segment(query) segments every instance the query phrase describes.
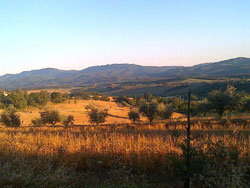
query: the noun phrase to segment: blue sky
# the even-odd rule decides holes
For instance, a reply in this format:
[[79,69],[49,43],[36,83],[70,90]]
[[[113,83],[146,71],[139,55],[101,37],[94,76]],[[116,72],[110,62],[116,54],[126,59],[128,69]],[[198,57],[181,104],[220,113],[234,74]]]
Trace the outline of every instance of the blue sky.
[[221,60],[237,57],[250,57],[250,1],[244,0],[147,0],[52,0],[0,0],[0,75],[7,73],[17,73],[22,71],[50,67],[62,69],[81,69],[95,65],[119,63],[128,63],[163,66],[172,65],[183,65],[188,66],[196,64]]

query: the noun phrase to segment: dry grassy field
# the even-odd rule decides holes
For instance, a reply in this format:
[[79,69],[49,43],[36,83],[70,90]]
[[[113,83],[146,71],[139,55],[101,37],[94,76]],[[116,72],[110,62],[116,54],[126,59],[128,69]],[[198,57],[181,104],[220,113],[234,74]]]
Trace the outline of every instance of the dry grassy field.
[[[118,187],[129,188],[167,188],[182,188],[185,170],[185,154],[184,145],[186,137],[186,117],[175,112],[171,119],[163,121],[155,121],[152,125],[144,123],[148,121],[144,116],[137,125],[130,124],[128,117],[129,107],[125,107],[118,103],[92,100],[68,100],[61,104],[50,103],[41,109],[30,107],[18,112],[21,116],[22,124],[20,128],[7,128],[2,125],[0,129],[0,187],[27,188],[35,187],[40,188],[83,188],[114,188]],[[191,144],[192,148],[192,176],[191,183],[193,187],[207,188],[250,187],[250,121],[248,116],[244,117],[225,118],[220,120],[215,118],[192,118]],[[31,126],[31,120],[39,116],[39,112],[47,108],[58,110],[63,116],[74,115],[75,125],[68,127],[37,127]],[[104,125],[100,126],[90,126],[88,120],[85,107],[90,104],[109,109],[109,115]]]
[[[21,126],[31,126],[31,120],[39,117],[40,116],[39,112],[45,109],[50,109],[57,110],[59,111],[61,115],[65,116],[69,115],[73,115],[75,120],[74,124],[77,125],[84,125],[89,124],[87,115],[87,111],[85,108],[87,105],[92,104],[98,107],[99,108],[107,108],[108,110],[109,115],[105,123],[108,124],[113,124],[130,123],[130,120],[128,118],[129,107],[125,107],[118,103],[114,102],[101,101],[91,100],[77,100],[76,102],[73,100],[68,100],[63,103],[56,104],[51,102],[49,102],[46,106],[41,109],[33,107],[29,107],[19,112],[22,123]],[[143,122],[147,121],[145,117],[141,117],[141,122]]]
[[[60,127],[4,128],[0,128],[0,187],[12,187],[16,188],[27,187],[46,187],[50,188],[63,187],[94,187],[98,188],[119,187],[137,188],[150,187],[157,187],[161,188],[170,187],[182,187],[182,174],[184,162],[182,158],[183,154],[182,145],[185,139],[185,130],[180,126],[176,129],[172,128],[166,129],[154,129],[150,126],[145,125],[131,130],[125,127],[111,130],[104,126],[98,127],[87,127],[89,126],[66,128]],[[250,184],[247,180],[247,175],[250,169],[245,167],[250,166],[250,131],[245,129],[240,128],[236,132],[229,129],[225,130],[221,129],[213,130],[206,128],[199,130],[197,126],[192,133],[192,144],[195,154],[193,160],[194,169],[201,173],[193,175],[192,182],[193,187],[244,187],[248,188]]]

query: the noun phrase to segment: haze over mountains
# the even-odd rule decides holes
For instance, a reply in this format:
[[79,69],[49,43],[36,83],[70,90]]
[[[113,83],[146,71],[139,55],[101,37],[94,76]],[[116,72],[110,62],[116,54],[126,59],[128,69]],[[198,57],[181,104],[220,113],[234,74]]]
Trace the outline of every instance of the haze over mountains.
[[151,66],[145,66],[130,64],[116,64],[90,67],[79,71],[74,70],[70,71],[48,68],[37,70],[27,71],[17,74],[7,74],[0,77],[0,88],[9,89],[15,89],[19,87],[26,88],[36,88],[68,86],[83,86],[91,84],[106,84],[130,82],[138,82],[148,80],[181,77],[218,76],[237,76],[250,75],[250,58],[238,57],[240,58],[231,59],[218,62],[201,64],[190,67],[176,66],[165,66],[161,67]]

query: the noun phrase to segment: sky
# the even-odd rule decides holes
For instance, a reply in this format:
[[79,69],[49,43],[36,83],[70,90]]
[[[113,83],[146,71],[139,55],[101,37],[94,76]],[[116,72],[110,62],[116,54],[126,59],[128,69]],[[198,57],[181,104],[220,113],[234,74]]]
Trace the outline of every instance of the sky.
[[245,0],[0,0],[0,75],[8,73],[18,73],[22,71],[44,68],[49,67],[68,70],[72,69],[79,70],[90,66],[119,63],[128,63],[157,66],[170,66],[174,65],[189,66],[202,63],[218,61],[238,57],[250,57],[250,0]]

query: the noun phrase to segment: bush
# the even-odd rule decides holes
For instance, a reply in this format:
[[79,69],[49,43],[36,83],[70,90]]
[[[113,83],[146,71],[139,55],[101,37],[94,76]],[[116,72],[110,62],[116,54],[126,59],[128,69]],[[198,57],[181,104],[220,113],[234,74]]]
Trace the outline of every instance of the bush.
[[60,122],[61,119],[58,111],[52,110],[47,110],[43,112],[40,112],[41,120],[42,124],[49,124],[54,125],[59,122]]
[[74,117],[72,115],[68,115],[64,121],[63,120],[63,125],[66,127],[70,125],[73,125],[74,121]]
[[44,124],[41,119],[42,118],[36,118],[31,121],[34,126],[40,126],[44,125]]
[[158,109],[157,107],[159,117],[163,119],[167,119],[171,118],[171,116],[173,112],[173,107],[169,105],[165,105],[164,103],[160,103],[158,106]]
[[134,123],[140,119],[139,114],[138,112],[132,110],[128,113],[129,119],[132,120],[130,121]]
[[101,96],[100,100],[103,101],[110,101],[110,98],[106,96]]
[[124,101],[127,105],[128,104],[132,106],[136,106],[136,104],[137,100],[135,99],[130,99],[129,97],[125,96],[120,96],[118,97],[114,97],[114,101],[117,102],[125,104],[124,103]]
[[20,127],[21,124],[20,117],[17,113],[16,115],[16,110],[14,109],[10,109],[10,108],[2,112],[1,117],[1,121],[5,126],[12,127]]
[[91,98],[94,100],[100,100],[100,97],[96,95],[95,95]]
[[106,109],[99,109],[92,106],[93,107],[89,108],[90,111],[88,112],[89,122],[93,124],[99,125],[100,123],[104,123],[108,114],[108,110]]

